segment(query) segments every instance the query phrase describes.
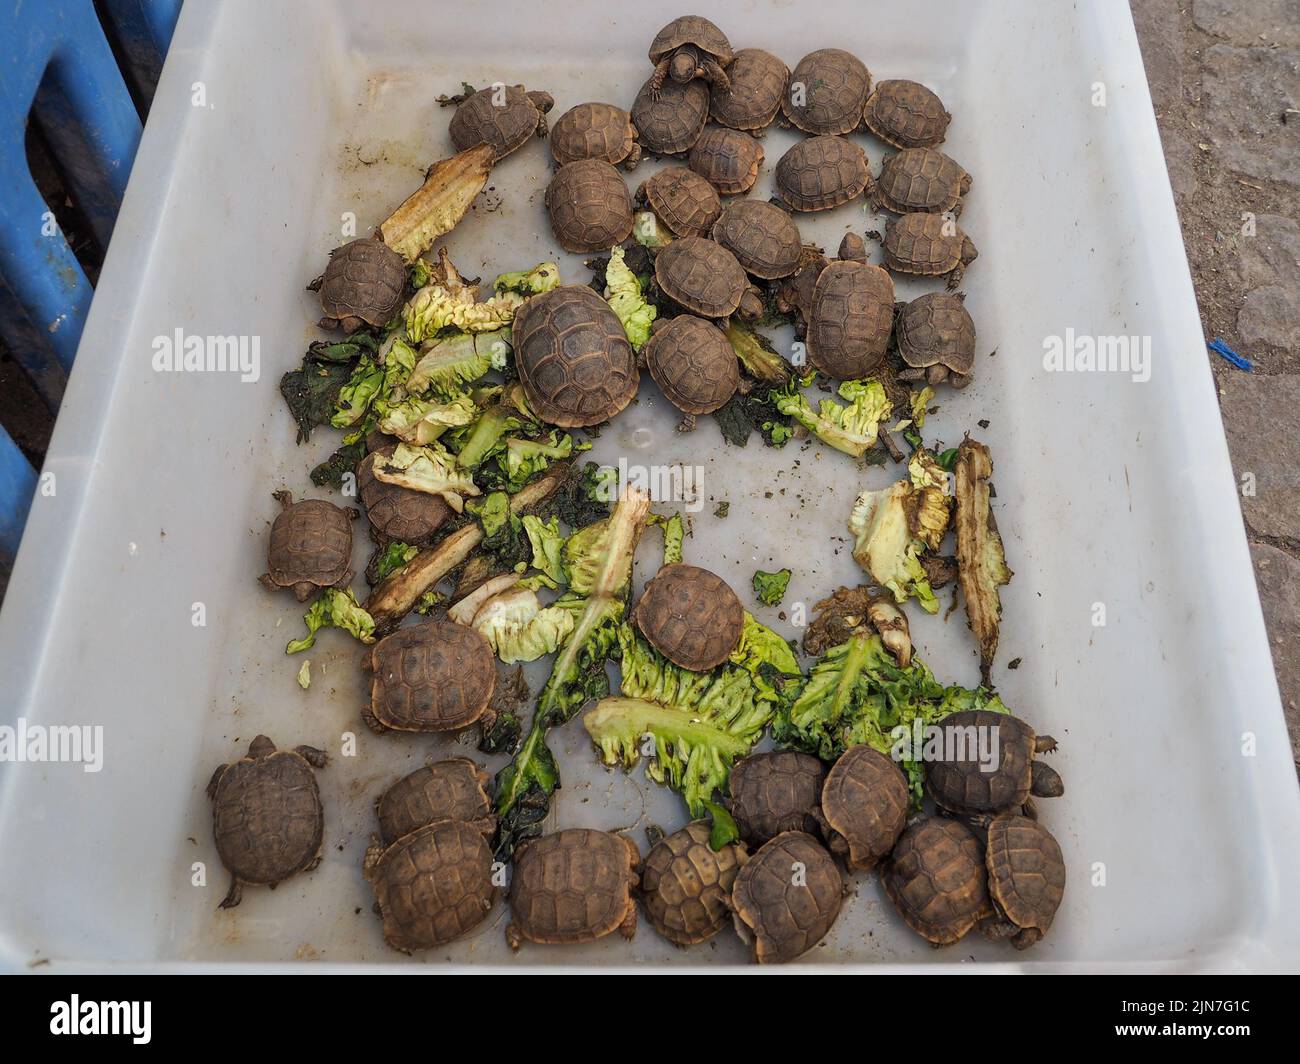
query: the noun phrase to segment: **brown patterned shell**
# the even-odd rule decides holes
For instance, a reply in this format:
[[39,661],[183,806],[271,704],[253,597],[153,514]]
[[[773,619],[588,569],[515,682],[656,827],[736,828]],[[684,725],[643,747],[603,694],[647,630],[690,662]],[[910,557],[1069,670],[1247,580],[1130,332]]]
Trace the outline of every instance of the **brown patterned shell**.
[[894,289],[892,278],[880,267],[853,261],[836,261],[829,264],[817,279],[807,331],[807,355],[814,366],[829,376],[844,380],[861,378],[873,372],[884,359],[893,325]]
[[1019,815],[1004,814],[995,818],[989,826],[986,859],[989,891],[999,910],[1018,928],[1036,930],[1040,934],[1014,938],[1013,943],[1022,948],[1033,943],[1049,930],[1063,898],[1066,879],[1066,867],[1061,849],[1057,841],[1041,823]]
[[418,829],[439,820],[449,819],[470,823],[489,835],[496,825],[491,801],[484,788],[487,776],[471,759],[458,757],[423,766],[392,784],[377,801],[376,810],[383,844],[388,845]]
[[965,170],[947,155],[933,148],[909,148],[894,154],[886,159],[876,183],[877,200],[887,209],[898,214],[917,212],[942,213],[953,209],[970,187],[971,177]]
[[461,729],[477,721],[487,709],[495,686],[496,674],[494,654],[489,643],[474,629],[437,617],[418,625],[401,628],[374,644],[362,664],[373,672],[370,713],[381,728],[412,732],[435,732]]
[[848,866],[855,870],[870,869],[890,853],[906,825],[910,796],[907,781],[899,767],[888,757],[864,743],[848,748],[827,774],[821,797],[821,809],[829,830],[828,837],[832,851],[846,853]]
[[452,515],[452,510],[441,497],[380,481],[373,473],[374,463],[393,450],[391,445],[378,453],[371,453],[359,463],[356,472],[357,490],[370,523],[378,535],[385,539],[403,542],[416,546],[427,546],[439,529]]
[[939,275],[954,270],[961,263],[967,239],[962,229],[941,215],[926,213],[908,213],[890,221],[887,226],[883,245],[886,264],[891,268],[903,272],[925,275]]
[[615,834],[589,829],[566,829],[525,842],[516,852],[510,895],[513,928],[521,938],[543,944],[569,944],[593,941],[621,927],[636,910],[630,892],[638,882],[631,841]]
[[496,162],[521,147],[538,128],[540,113],[522,86],[508,86],[504,88],[505,106],[496,106],[493,99],[496,89],[489,87],[477,91],[458,106],[450,121],[449,132],[457,151],[463,151],[485,142],[492,148]]
[[672,319],[654,332],[642,352],[652,378],[675,407],[688,414],[705,414],[719,409],[733,396],[740,382],[737,357],[726,336],[715,326],[691,315],[683,314]]
[[742,266],[751,276],[768,280],[789,277],[798,268],[801,249],[801,235],[790,214],[774,204],[761,200],[745,199],[731,203],[722,213],[711,232],[712,239],[733,253]]
[[278,497],[287,503],[273,522],[268,551],[268,576],[273,584],[280,587],[294,587],[299,599],[304,601],[314,588],[344,586],[351,581],[352,528],[350,512],[321,499],[305,499],[295,504],[286,493]]
[[705,941],[720,932],[730,919],[729,901],[737,874],[748,858],[744,847],[729,843],[716,852],[709,846],[710,826],[707,820],[697,820],[659,841],[646,857],[642,874],[641,896],[650,921],[657,931],[676,945],[687,946]]
[[248,756],[225,767],[212,786],[214,836],[220,860],[237,882],[271,886],[304,869],[319,856],[323,835],[323,809],[314,772],[305,758],[293,750],[276,750],[272,741],[261,735],[253,742]]
[[703,671],[720,665],[735,649],[742,631],[744,611],[734,591],[719,577],[705,569],[681,563],[664,565],[646,587],[632,614],[632,620],[653,646],[675,664],[687,669]]
[[703,132],[690,152],[688,162],[690,169],[704,177],[724,195],[744,193],[754,185],[763,162],[764,152],[760,143],[747,133],[722,127],[709,127]]
[[681,46],[692,45],[709,54],[725,67],[734,56],[728,38],[713,22],[702,16],[687,15],[676,18],[658,32],[649,49],[649,59],[655,64]]
[[882,869],[881,880],[887,894],[908,926],[935,945],[946,945],[958,941],[979,921],[992,913],[987,887],[987,875],[979,842],[969,828],[957,820],[930,816],[914,824],[905,831]]
[[497,901],[498,890],[492,881],[492,854],[482,833],[470,824],[445,818],[417,829],[368,859],[366,874],[372,886],[381,917],[385,939],[392,948],[407,953],[441,947],[467,934],[483,922]]
[[708,116],[709,94],[707,87],[698,79],[683,84],[669,78],[663,84],[657,99],[648,80],[638,93],[631,109],[631,120],[639,134],[640,142],[645,149],[659,155],[679,154],[688,151],[699,138]]
[[561,116],[551,129],[549,141],[552,154],[558,164],[563,165],[585,159],[598,159],[613,165],[623,162],[631,152],[636,138],[636,131],[627,112],[610,104],[598,102],[588,102],[577,105]]
[[631,233],[633,222],[631,199],[623,179],[612,165],[600,159],[583,159],[561,166],[546,189],[545,200],[554,235],[563,249],[573,253],[606,251],[625,240]]
[[403,257],[376,238],[359,238],[334,250],[331,254],[319,290],[323,312],[328,320],[341,322],[349,317],[377,327],[386,325],[401,305],[407,282],[407,271]]
[[785,97],[790,71],[779,58],[762,49],[750,48],[736,52],[733,63],[726,69],[731,88],[725,92],[715,85],[710,89],[710,114],[714,121],[731,128],[751,132],[766,128],[774,119]]
[[721,202],[717,191],[710,182],[693,171],[684,166],[669,166],[656,173],[643,184],[642,191],[649,206],[664,224],[678,237],[703,236],[707,234],[722,212]]
[[[789,91],[783,97],[782,108],[787,119],[800,130],[812,134],[846,134],[858,128],[862,121],[863,108],[871,86],[870,74],[866,66],[856,57],[842,49],[828,48],[815,51],[802,58],[789,77]],[[797,87],[803,88],[803,103],[797,107],[794,101]]]
[[817,136],[797,142],[781,158],[776,165],[774,179],[778,194],[792,209],[800,211],[818,211],[834,208],[859,196],[866,187],[870,177],[865,154],[861,147],[839,136]]
[[991,749],[987,740],[977,748],[980,732],[968,730],[959,733],[964,740],[960,748],[946,744],[944,753],[952,755],[926,761],[926,789],[938,805],[958,814],[980,814],[1019,809],[1030,795],[1032,786],[1032,766],[1036,737],[1032,727],[1014,716],[984,710],[968,710],[951,714],[940,721],[938,726],[943,729],[997,729],[999,765],[992,771],[984,771],[978,749]]
[[819,832],[821,823],[820,807],[826,771],[821,761],[812,755],[795,751],[784,750],[750,755],[736,762],[729,777],[730,798],[728,805],[743,839],[751,845],[757,846],[787,831]]
[[619,319],[607,303],[586,286],[562,286],[528,300],[516,314],[513,325],[516,365],[530,404],[547,422],[567,428],[596,425],[616,415],[630,403],[640,383],[635,357]]
[[727,317],[736,311],[749,285],[745,273],[733,254],[712,240],[699,237],[682,237],[662,248],[655,257],[655,278],[661,290],[684,308],[703,317],[714,318]]
[[899,148],[929,147],[942,142],[952,116],[947,112],[938,96],[926,87],[914,81],[902,80],[884,80],[878,84],[867,100],[863,112],[863,119],[868,128],[881,139]]
[[803,832],[786,832],[765,843],[738,872],[731,901],[739,923],[748,928],[753,956],[758,963],[786,963],[799,957],[825,938],[840,911],[844,887],[842,876],[830,854],[810,835]]
[[945,292],[931,292],[908,302],[897,316],[895,327],[895,337],[901,357],[910,367],[923,368],[941,364],[962,375],[969,374],[973,366],[976,336],[974,323],[960,296]]

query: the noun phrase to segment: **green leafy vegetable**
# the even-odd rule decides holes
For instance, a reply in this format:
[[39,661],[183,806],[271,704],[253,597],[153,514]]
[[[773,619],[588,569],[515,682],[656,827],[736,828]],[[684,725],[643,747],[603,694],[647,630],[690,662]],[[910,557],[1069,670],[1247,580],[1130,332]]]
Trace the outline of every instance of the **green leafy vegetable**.
[[756,570],[752,578],[752,585],[756,596],[762,604],[770,607],[779,605],[784,597],[792,573],[791,569],[786,568],[773,572],[766,572],[762,570]]
[[532,565],[556,583],[564,583],[566,576],[561,556],[566,538],[560,533],[558,518],[552,517],[547,523],[534,515],[527,515],[521,518],[523,527],[532,548]]
[[511,292],[521,295],[528,296],[548,292],[560,284],[560,273],[558,264],[554,262],[543,262],[530,270],[507,273],[497,276],[493,286],[497,293]]
[[775,396],[777,409],[793,418],[831,447],[858,458],[876,445],[880,425],[893,410],[882,383],[874,379],[841,382],[838,395],[849,403],[846,407],[831,399],[823,399],[815,413],[799,388],[812,382],[810,377],[795,379]]
[[303,638],[289,642],[286,647],[286,654],[293,654],[314,647],[315,635],[323,627],[340,627],[364,643],[374,643],[374,620],[358,602],[351,589],[325,588],[303,617],[309,633]]
[[399,541],[393,541],[388,544],[381,553],[374,567],[374,582],[378,583],[402,568],[419,553],[419,548]]
[[507,364],[510,348],[510,329],[500,329],[480,334],[459,333],[431,341],[422,347],[420,356],[405,385],[409,394],[422,395],[430,391],[437,395],[453,399],[463,387],[478,380],[494,368],[501,369]]
[[616,246],[611,251],[605,274],[605,297],[623,325],[629,341],[635,351],[639,351],[649,338],[652,323],[657,315],[657,308],[643,298],[640,282],[626,265],[623,247]]
[[758,380],[785,385],[791,377],[792,370],[768,339],[761,333],[733,319],[726,330],[726,335],[735,353],[749,375]]
[[304,690],[309,689],[311,681],[310,670],[310,660],[304,660],[298,671],[296,679],[299,686]]
[[575,619],[571,610],[553,606],[543,610],[535,593],[527,588],[518,587],[489,598],[476,612],[471,626],[487,640],[504,664],[533,661],[556,650],[573,629]]
[[661,223],[653,211],[643,211],[636,214],[634,221],[633,234],[636,241],[644,247],[651,248],[660,248],[671,242],[675,238],[670,230]]
[[378,423],[378,428],[383,432],[410,443],[423,446],[434,442],[449,428],[467,425],[473,420],[477,411],[474,402],[467,396],[463,395],[447,402],[440,402],[433,399],[409,398],[389,407]]
[[354,442],[345,443],[332,453],[330,457],[313,468],[310,473],[311,482],[318,486],[330,486],[341,490],[345,474],[354,473],[359,463],[366,455],[367,451],[364,439],[360,439]]
[[663,535],[663,565],[681,563],[683,555],[684,525],[680,513],[675,513],[667,517],[660,515],[652,514],[649,519],[649,524],[661,526]]
[[759,622],[746,611],[740,640],[729,658],[729,662],[747,671],[753,679],[760,696],[777,705],[785,705],[793,701],[802,686],[802,673],[790,644],[771,629]]
[[456,466],[454,457],[438,446],[416,446],[406,443],[399,443],[391,456],[376,460],[372,470],[378,480],[425,493],[439,495],[458,513],[463,511],[465,496],[479,496],[480,491],[471,478]]
[[364,355],[376,355],[379,346],[374,336],[367,332],[357,332],[340,342],[315,342],[310,345],[299,369],[285,373],[281,379],[280,390],[298,427],[298,443],[307,440],[316,426],[328,424],[335,413],[341,390],[351,379],[354,364]]

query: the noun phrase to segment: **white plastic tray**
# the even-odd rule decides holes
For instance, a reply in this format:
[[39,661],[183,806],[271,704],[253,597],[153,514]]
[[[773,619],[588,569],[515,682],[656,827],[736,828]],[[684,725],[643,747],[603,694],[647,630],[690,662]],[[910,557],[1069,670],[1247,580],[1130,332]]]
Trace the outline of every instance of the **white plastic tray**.
[[[353,210],[364,233],[419,183],[422,168],[451,150],[436,94],[499,80],[552,91],[557,110],[594,98],[627,105],[648,73],[647,42],[677,10],[596,2],[488,4],[190,2],[182,15],[46,464],[58,491],[36,500],[0,622],[0,720],[104,726],[104,771],[69,765],[0,765],[0,957],[11,968],[314,962],[406,964],[383,945],[360,868],[378,790],[450,742],[370,736],[357,716],[363,697],[355,643],[332,631],[318,640],[311,691],[300,692],[282,645],[301,630],[298,604],[258,587],[275,488],[310,491],[306,472],[334,443],[328,430],[298,449],[276,383],[315,335],[316,302],[301,289],[341,239],[340,215]],[[1008,703],[1060,742],[1067,796],[1042,808],[1070,863],[1066,901],[1049,938],[1025,956],[978,938],[935,952],[902,927],[874,879],[860,876],[831,937],[804,962],[936,968],[975,959],[996,970],[1297,969],[1300,803],[1192,291],[1128,6],[1025,3],[694,3],[742,46],[764,46],[792,64],[816,46],[849,47],[880,77],[914,77],[936,88],[956,115],[946,147],[977,179],[962,221],[982,252],[964,284],[980,336],[976,381],[965,393],[942,392],[926,435],[954,445],[968,429],[993,447],[998,516],[1013,569],[996,678]],[[854,493],[897,476],[814,448],[724,450],[710,419],[685,439],[650,382],[598,444],[602,461],[701,461],[710,503],[696,519],[686,558],[714,567],[746,597],[754,567],[794,566],[789,599],[807,602],[859,577],[842,538]],[[227,883],[214,854],[204,787],[213,766],[237,755],[255,734],[337,750],[344,731],[356,732],[361,751],[320,773],[328,826],[322,868],[217,913]],[[550,155],[534,142],[492,174],[498,210],[477,209],[447,241],[462,271],[490,277],[555,255],[541,203]],[[599,769],[577,721],[553,739],[564,773],[555,823],[634,828],[683,820],[679,799],[642,779]],[[615,936],[580,949],[504,948],[502,904],[479,934],[419,963],[635,966],[740,963],[745,954],[730,932],[693,951],[675,951],[646,926],[630,945]],[[151,341],[174,331],[261,336],[261,381],[152,371]],[[1154,370],[1146,385],[1117,374],[1045,373],[1042,339],[1065,332],[1152,336]],[[975,683],[977,661],[960,612],[946,624],[911,611],[919,651],[943,680]],[[833,249],[844,231],[872,227],[856,207],[798,219],[805,235]],[[771,130],[760,196],[792,134]],[[577,256],[560,256],[565,281],[586,282]],[[208,886],[191,886],[193,862],[206,863]],[[1108,106],[1092,105],[1093,82],[1105,82]],[[191,625],[193,603],[206,604],[207,627]],[[726,521],[711,517],[718,499],[731,501]],[[863,137],[874,170],[883,148]],[[902,282],[904,299],[932,286]],[[1109,623],[1090,624],[1099,601]]]

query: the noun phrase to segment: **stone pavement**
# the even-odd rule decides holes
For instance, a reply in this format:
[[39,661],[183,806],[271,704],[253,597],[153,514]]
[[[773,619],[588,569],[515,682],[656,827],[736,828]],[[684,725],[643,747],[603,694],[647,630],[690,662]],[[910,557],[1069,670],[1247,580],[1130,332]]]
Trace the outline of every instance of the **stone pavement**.
[[1300,188],[1300,0],[1131,0],[1207,339],[1220,338],[1255,364],[1248,374],[1209,352],[1233,464],[1241,487],[1242,507],[1295,758],[1300,769],[1300,464]]

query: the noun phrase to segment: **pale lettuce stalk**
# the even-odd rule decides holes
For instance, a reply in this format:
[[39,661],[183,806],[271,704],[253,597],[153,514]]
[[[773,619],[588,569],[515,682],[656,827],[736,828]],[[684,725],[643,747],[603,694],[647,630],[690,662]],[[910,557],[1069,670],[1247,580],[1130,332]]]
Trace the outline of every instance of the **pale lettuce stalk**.
[[573,629],[574,617],[571,611],[553,606],[543,609],[535,593],[528,588],[516,587],[488,599],[476,612],[471,626],[487,639],[503,663],[530,662],[555,651]]
[[540,294],[550,291],[559,285],[560,281],[559,265],[554,262],[542,262],[529,271],[510,272],[498,276],[494,282],[494,291],[498,293],[511,292],[525,296]]
[[374,474],[380,481],[422,492],[441,496],[458,514],[464,509],[464,496],[477,496],[481,492],[469,476],[456,466],[454,456],[437,446],[416,446],[406,443],[399,443],[391,457],[377,459],[373,467]]
[[421,349],[420,356],[404,386],[408,394],[422,395],[431,390],[446,398],[453,398],[466,385],[478,380],[492,369],[504,366],[510,350],[510,332],[507,328],[478,334],[462,333],[428,342]]
[[652,324],[657,314],[657,308],[643,298],[639,281],[626,265],[623,247],[616,246],[612,249],[606,271],[606,282],[605,297],[622,323],[631,345],[636,352],[648,341]]
[[474,419],[477,409],[470,398],[463,395],[446,403],[431,399],[410,398],[390,407],[379,420],[378,426],[381,431],[407,442],[422,446],[434,442],[449,428],[467,425]]

